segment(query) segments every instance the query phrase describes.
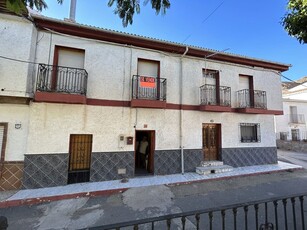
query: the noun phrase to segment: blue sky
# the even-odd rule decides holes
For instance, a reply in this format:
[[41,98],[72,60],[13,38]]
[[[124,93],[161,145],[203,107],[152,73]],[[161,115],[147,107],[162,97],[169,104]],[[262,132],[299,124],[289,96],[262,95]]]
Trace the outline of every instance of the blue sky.
[[[124,28],[119,17],[113,13],[114,8],[107,7],[108,0],[77,0],[76,22],[91,25],[165,40],[199,46],[206,48],[218,50],[230,49],[226,52],[257,58],[284,63],[293,65],[289,71],[282,73],[287,77],[295,80],[307,75],[307,44],[303,45],[299,43],[296,39],[289,36],[282,26],[280,22],[286,11],[287,0],[264,1],[266,0],[251,1],[241,0],[208,1],[202,0],[171,0],[171,8],[167,11],[166,15],[156,15],[154,10],[151,9],[150,3],[146,6],[142,5],[143,0],[140,0],[141,4],[141,14],[135,15],[133,25]],[[61,19],[69,16],[69,10],[70,0],[64,0],[63,5],[58,5],[56,0],[46,0],[49,9],[43,11],[42,14],[51,17]],[[208,19],[208,17],[220,4],[220,7]]]

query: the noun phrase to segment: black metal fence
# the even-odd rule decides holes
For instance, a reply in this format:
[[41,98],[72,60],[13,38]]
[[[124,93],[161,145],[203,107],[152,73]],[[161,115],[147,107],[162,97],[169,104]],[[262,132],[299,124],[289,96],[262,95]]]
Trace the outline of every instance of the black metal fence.
[[200,89],[200,101],[201,105],[212,105],[227,106],[231,106],[231,88],[229,87],[223,86],[219,86],[218,90],[216,86],[217,85],[204,84],[206,85],[201,86]]
[[106,229],[113,229],[117,230],[124,229],[131,229],[135,230],[142,229],[198,229],[209,229],[211,230],[216,229],[229,230],[227,229],[238,230],[249,230],[253,229],[258,230],[305,230],[306,228],[305,222],[306,210],[304,206],[304,199],[307,194],[299,194],[292,196],[267,199],[256,202],[250,202],[233,205],[229,205],[220,207],[180,213],[132,221],[121,223],[87,228],[91,230]]
[[133,75],[132,80],[132,98],[135,99],[142,99],[153,100],[166,101],[166,97],[167,81],[165,78],[161,78],[147,77],[137,75]]
[[237,98],[238,108],[253,108],[266,109],[267,107],[267,102],[266,91],[256,90],[245,89],[237,91]]
[[39,64],[38,67],[37,79],[36,90],[44,92],[57,92],[77,94],[86,95],[88,74],[85,69],[73,68],[69,67],[57,66],[43,64]]

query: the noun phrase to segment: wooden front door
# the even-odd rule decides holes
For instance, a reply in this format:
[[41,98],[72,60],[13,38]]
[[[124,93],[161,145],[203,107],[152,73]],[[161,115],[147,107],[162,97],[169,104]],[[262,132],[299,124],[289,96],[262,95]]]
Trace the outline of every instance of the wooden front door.
[[85,182],[89,181],[90,166],[91,162],[92,142],[92,135],[84,134],[72,134],[71,136],[70,134],[70,139],[69,158],[68,183],[76,183]]
[[202,129],[203,135],[203,148],[204,160],[207,161],[218,160],[219,158],[219,153],[220,133],[220,125],[214,124],[203,124],[203,131]]

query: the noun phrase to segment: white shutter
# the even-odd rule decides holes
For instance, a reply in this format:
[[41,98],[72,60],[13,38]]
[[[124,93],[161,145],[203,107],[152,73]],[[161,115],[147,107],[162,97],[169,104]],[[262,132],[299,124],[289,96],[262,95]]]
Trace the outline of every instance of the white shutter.
[[156,62],[152,62],[139,60],[138,63],[138,75],[143,76],[153,77],[157,78],[158,76],[158,63]]
[[61,49],[59,50],[58,59],[58,66],[62,66],[66,67],[77,68],[83,69],[84,67],[84,52],[80,51],[76,51],[70,50]]
[[245,89],[249,89],[249,77],[247,76],[240,76],[239,79],[239,90]]

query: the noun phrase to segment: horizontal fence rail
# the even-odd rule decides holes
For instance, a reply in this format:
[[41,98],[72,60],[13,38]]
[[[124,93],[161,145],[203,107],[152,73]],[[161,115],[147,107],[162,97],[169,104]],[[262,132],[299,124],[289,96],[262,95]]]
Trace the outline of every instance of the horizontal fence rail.
[[267,100],[266,91],[256,90],[245,89],[237,91],[237,99],[238,107],[241,108],[250,108],[267,109]]
[[304,114],[288,114],[288,117],[289,123],[300,124],[305,124],[305,119]]
[[231,106],[231,88],[229,87],[223,86],[219,86],[217,89],[216,85],[204,84],[206,85],[201,86],[200,89],[200,101],[201,105],[210,105],[227,106]]
[[123,229],[131,229],[135,230],[142,229],[198,229],[196,230],[205,229],[220,229],[224,230],[228,229],[239,230],[243,229],[248,230],[252,229],[259,230],[276,230],[280,229],[287,230],[305,230],[306,228],[305,222],[306,212],[306,208],[304,205],[304,199],[306,198],[307,194],[299,194],[288,197],[282,197],[267,199],[255,202],[249,202],[233,205],[228,205],[220,207],[173,214],[139,220],[88,228],[86,228],[92,230],[105,229],[103,230],[112,229],[118,230]]
[[135,99],[157,100],[162,101],[166,101],[166,98],[167,80],[164,78],[146,77],[138,75],[133,75],[132,80],[132,98]]
[[44,92],[57,92],[77,94],[86,95],[88,74],[85,69],[73,68],[60,66],[56,66],[43,64],[39,64],[38,67],[37,79],[36,90]]

